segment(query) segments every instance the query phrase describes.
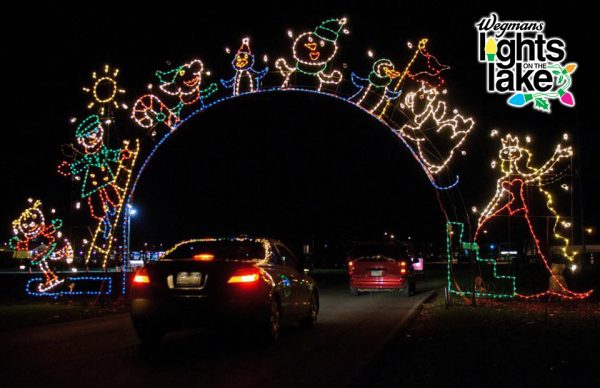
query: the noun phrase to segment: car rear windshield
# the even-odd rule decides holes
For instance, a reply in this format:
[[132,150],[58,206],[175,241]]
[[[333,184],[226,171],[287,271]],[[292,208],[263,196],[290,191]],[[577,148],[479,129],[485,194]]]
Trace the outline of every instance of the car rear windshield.
[[173,249],[167,252],[161,259],[179,260],[180,259],[184,260],[188,259],[204,261],[235,260],[250,261],[257,260],[261,260],[265,258],[265,250],[262,243],[254,241],[249,241],[222,240],[218,241],[193,241],[179,244]]
[[380,259],[399,259],[406,256],[406,250],[404,246],[377,244],[371,245],[362,245],[357,247],[353,249],[352,253],[352,257],[359,259],[361,258]]

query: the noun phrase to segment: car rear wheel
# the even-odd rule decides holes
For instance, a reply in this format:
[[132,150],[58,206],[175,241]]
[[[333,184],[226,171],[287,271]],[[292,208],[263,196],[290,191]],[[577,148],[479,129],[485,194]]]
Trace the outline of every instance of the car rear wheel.
[[416,286],[415,281],[414,279],[410,279],[409,278],[408,283],[402,290],[402,295],[406,297],[412,296],[415,295],[416,291]]
[[277,300],[273,299],[270,304],[268,314],[267,327],[265,327],[264,331],[267,338],[268,342],[274,344],[278,342],[280,337],[281,323],[281,309],[279,304]]
[[361,293],[357,288],[351,287],[350,286],[350,291],[351,295],[356,296],[362,295],[361,294]]
[[133,325],[140,340],[143,345],[148,346],[155,346],[160,344],[165,335],[165,330],[160,327],[156,325],[149,324],[148,322],[134,321]]
[[317,292],[313,292],[311,296],[311,302],[310,309],[308,314],[300,323],[302,327],[307,328],[314,328],[317,323],[319,308],[319,304]]

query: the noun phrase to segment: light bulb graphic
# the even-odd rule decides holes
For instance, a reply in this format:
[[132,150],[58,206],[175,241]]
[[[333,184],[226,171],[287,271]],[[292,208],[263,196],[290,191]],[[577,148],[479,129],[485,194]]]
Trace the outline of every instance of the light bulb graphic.
[[560,97],[560,102],[567,106],[571,107],[575,105],[575,102],[573,94],[571,92],[563,90],[564,89],[560,89],[559,88],[558,93]]
[[575,63],[569,63],[564,67],[564,71],[565,69],[567,73],[573,73],[577,67],[577,64]]
[[486,42],[486,44],[484,50],[486,54],[488,62],[494,62],[497,51],[497,45],[495,40],[493,37],[489,37]]
[[513,95],[507,100],[507,101],[509,105],[517,107],[520,107],[525,105],[531,101],[533,100],[533,96],[531,94],[517,93]]

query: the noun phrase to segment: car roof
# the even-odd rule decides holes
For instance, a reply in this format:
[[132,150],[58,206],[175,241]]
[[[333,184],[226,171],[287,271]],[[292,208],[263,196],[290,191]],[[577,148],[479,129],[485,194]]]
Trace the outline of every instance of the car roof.
[[167,248],[167,252],[171,251],[180,246],[193,243],[202,242],[207,242],[230,241],[238,241],[242,242],[245,241],[261,243],[266,243],[270,245],[273,245],[280,242],[271,238],[252,237],[245,235],[241,235],[239,236],[215,237],[204,237],[192,238],[179,241],[168,249]]
[[[263,244],[265,243],[269,245],[269,251],[272,251],[273,246],[278,243],[284,245],[284,244],[277,240],[270,238],[255,237],[251,237],[246,235],[240,235],[238,236],[216,237],[208,237],[194,238],[183,240],[173,245],[171,248],[167,249],[165,253],[162,257],[166,256],[171,252],[183,245],[190,244],[197,242],[207,242],[230,241],[238,241],[242,242],[246,241],[259,243]],[[269,256],[265,256],[265,260],[269,260]]]
[[197,242],[204,241],[208,242],[217,241],[275,241],[274,239],[266,237],[253,236],[245,235],[239,235],[235,236],[202,236],[190,238],[182,240],[178,243],[189,241],[199,241]]

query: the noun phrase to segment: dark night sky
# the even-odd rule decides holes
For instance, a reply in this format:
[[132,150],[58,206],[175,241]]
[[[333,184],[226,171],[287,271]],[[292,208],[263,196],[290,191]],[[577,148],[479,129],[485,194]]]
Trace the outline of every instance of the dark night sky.
[[[39,197],[74,223],[69,214],[69,182],[55,173],[61,158],[60,145],[72,141],[74,128],[67,122],[70,116],[84,117],[87,97],[80,91],[92,71],[107,63],[121,68],[121,82],[128,90],[125,100],[129,103],[142,94],[156,69],[167,69],[198,56],[213,73],[210,82],[230,76],[230,56],[223,51],[226,45],[236,51],[242,36],[251,35],[255,54],[268,53],[270,58],[289,57],[290,43],[286,29],[302,32],[331,17],[348,16],[351,34],[340,39],[342,52],[335,63],[347,62],[349,68],[360,73],[370,68],[367,48],[404,64],[409,54],[405,42],[428,36],[432,53],[453,68],[446,74],[449,104],[476,119],[477,125],[467,144],[468,156],[458,158],[452,171],[461,175],[461,191],[466,207],[485,205],[493,192],[496,176],[488,165],[498,150],[498,141],[488,138],[491,128],[533,135],[540,162],[549,156],[564,131],[572,132],[577,143],[575,163],[581,166],[586,223],[600,226],[600,179],[596,173],[600,135],[594,119],[598,103],[595,60],[586,6],[572,7],[568,18],[546,2],[518,2],[519,7],[484,7],[471,2],[437,5],[433,2],[383,2],[364,7],[330,3],[326,10],[316,2],[298,3],[291,9],[248,2],[248,11],[229,6],[217,11],[185,6],[147,6],[133,10],[103,9],[101,3],[82,8],[22,5],[19,10],[3,12],[2,30],[5,70],[2,85],[5,91],[3,139],[0,145],[0,166],[3,176],[0,238],[9,237],[11,220],[20,213],[28,196]],[[364,235],[389,229],[426,236],[437,235],[443,223],[434,192],[420,168],[396,138],[373,119],[350,106],[328,98],[294,94],[265,94],[225,103],[194,118],[167,142],[148,168],[137,192],[136,205],[141,212],[133,227],[136,240],[170,241],[191,235],[211,233],[263,233],[282,237],[329,233]],[[507,20],[545,20],[547,35],[562,37],[567,42],[568,60],[579,63],[572,90],[578,104],[571,110],[554,101],[552,114],[507,107],[504,96],[486,94],[484,67],[476,61],[477,34],[473,23],[494,10]],[[117,118],[122,135],[142,134],[122,112]]]

